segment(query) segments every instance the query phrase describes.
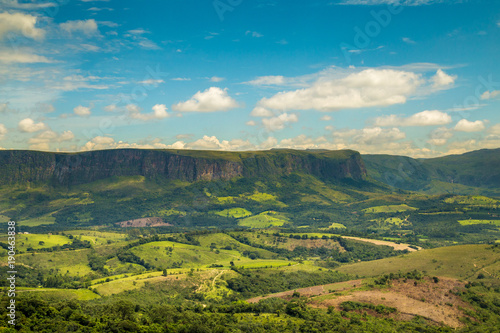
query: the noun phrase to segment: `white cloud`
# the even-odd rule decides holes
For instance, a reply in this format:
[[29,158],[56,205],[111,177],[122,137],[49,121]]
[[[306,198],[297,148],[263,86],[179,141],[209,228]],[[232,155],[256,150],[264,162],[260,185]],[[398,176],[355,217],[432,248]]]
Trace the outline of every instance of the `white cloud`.
[[453,131],[450,129],[443,127],[433,130],[430,134],[430,138],[427,142],[432,145],[437,146],[442,146],[446,144],[448,140],[449,139],[453,137]]
[[64,31],[70,34],[70,35],[76,32],[80,32],[87,36],[97,35],[99,34],[98,25],[94,19],[89,19],[87,20],[77,20],[69,21],[60,24],[60,28]]
[[8,51],[0,51],[0,63],[5,63],[9,64],[14,63],[49,63],[53,62],[53,61],[43,56],[38,55],[29,53],[16,52]]
[[29,139],[28,143],[30,144],[29,148],[36,150],[46,150],[46,151],[50,149],[50,144],[54,143],[58,143],[67,141],[71,141],[75,137],[72,132],[68,130],[63,132],[64,133],[58,134],[50,129],[46,131],[42,132],[33,137]]
[[440,69],[439,68],[435,75],[431,78],[431,80],[434,84],[433,86],[436,88],[440,87],[444,87],[448,86],[453,85],[457,77],[458,76],[450,76]]
[[368,69],[360,72],[351,74],[341,79],[319,79],[312,87],[288,92],[281,92],[269,98],[263,98],[258,102],[258,106],[270,109],[283,110],[301,110],[314,109],[322,111],[334,111],[344,109],[378,106],[386,106],[405,103],[407,99],[423,82],[420,75],[410,72],[386,69]]
[[283,76],[260,76],[262,77],[257,77],[257,78],[245,83],[252,85],[284,85],[285,83],[285,77]]
[[466,119],[461,119],[456,125],[454,129],[457,131],[466,132],[476,132],[481,131],[485,129],[485,126],[483,121],[479,120],[473,122]]
[[268,138],[261,143],[260,142],[259,148],[262,149],[268,149],[276,147],[278,143],[278,141],[276,138],[272,137],[268,137]]
[[500,96],[500,90],[497,90],[493,91],[487,91],[482,94],[481,97],[482,100],[486,100],[496,98],[498,96]]
[[9,110],[9,103],[0,103],[0,113],[1,113],[5,112]]
[[235,108],[239,106],[235,100],[229,96],[227,92],[227,88],[223,90],[217,87],[211,87],[203,92],[199,91],[189,100],[184,102],[180,102],[172,106],[172,110],[183,112],[205,112],[226,111]]
[[170,80],[175,81],[191,81],[191,79],[189,78],[184,78],[178,77],[180,78],[173,78]]
[[6,133],[7,135],[8,131],[6,127],[5,126],[5,125],[0,123],[0,139],[1,141],[4,137]]
[[145,120],[145,121],[149,120],[153,120],[166,118],[170,116],[170,115],[167,111],[166,112],[167,108],[164,104],[157,104],[152,107],[153,112],[146,114],[144,114],[140,113],[140,108],[136,107],[131,107],[127,109],[130,111],[130,117],[136,119]]
[[416,42],[411,39],[407,37],[404,37],[402,38],[403,42],[404,42],[408,44],[416,44]]
[[248,120],[245,124],[249,126],[256,126],[257,124],[255,121],[251,120],[249,122]]
[[104,111],[108,112],[112,112],[116,110],[117,110],[117,106],[114,104],[110,104],[112,105],[109,105],[105,107],[104,106]]
[[210,78],[210,82],[221,82],[225,80],[225,78],[221,77],[213,76]]
[[275,117],[262,119],[262,122],[265,128],[269,131],[275,131],[284,129],[286,125],[290,123],[294,123],[298,121],[298,116],[294,114],[290,114],[284,113]]
[[256,117],[271,117],[274,115],[273,112],[265,108],[257,106],[251,111],[250,115]]
[[58,5],[55,3],[47,2],[38,4],[36,3],[19,3],[18,0],[0,0],[0,4],[4,9],[8,8],[26,10],[42,9],[43,8],[55,7]]
[[490,135],[499,136],[500,138],[500,123],[497,124],[492,126],[488,129],[488,133],[492,134]]
[[426,110],[406,118],[402,118],[395,115],[383,116],[375,119],[375,125],[383,127],[398,126],[428,126],[443,125],[448,124],[452,122],[451,116],[446,113],[436,110]]
[[75,107],[73,110],[76,115],[84,117],[85,116],[89,116],[91,113],[91,108],[89,107],[85,107],[80,105],[80,106]]
[[30,133],[36,132],[39,131],[46,129],[46,125],[43,122],[35,123],[35,121],[30,118],[25,118],[18,123],[18,129],[23,132]]
[[37,17],[31,15],[20,13],[14,13],[2,12],[0,15],[0,40],[4,38],[9,32],[20,33],[26,37],[31,38],[37,40],[43,39],[45,32],[44,30],[35,27],[37,21]]
[[152,85],[157,86],[157,85],[165,82],[164,80],[160,79],[147,79],[149,80],[139,81],[138,83],[146,85]]
[[353,138],[353,142],[357,144],[374,145],[391,142],[403,139],[406,137],[406,133],[399,131],[401,130],[397,128],[387,129],[383,129],[379,127],[372,128],[364,128],[360,130],[356,130],[351,134],[354,134]]
[[332,120],[332,117],[327,115],[325,115],[321,117],[320,120],[324,121],[328,121]]
[[253,37],[258,38],[263,37],[263,35],[255,31],[251,31],[250,30],[246,31],[245,35],[249,35]]

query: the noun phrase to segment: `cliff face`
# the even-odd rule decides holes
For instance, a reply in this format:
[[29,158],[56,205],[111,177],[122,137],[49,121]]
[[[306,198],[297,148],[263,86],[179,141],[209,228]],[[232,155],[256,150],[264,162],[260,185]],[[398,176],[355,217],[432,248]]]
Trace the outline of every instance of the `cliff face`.
[[276,151],[232,153],[211,151],[207,152],[164,150],[123,149],[74,153],[52,153],[32,151],[20,151],[12,150],[0,151],[0,185],[22,183],[46,183],[54,185],[73,185],[86,183],[114,176],[127,176],[140,175],[150,178],[162,178],[187,181],[229,179],[238,176],[268,176],[298,172],[308,173],[318,177],[338,180],[348,178],[360,181],[366,177],[366,171],[359,153],[351,151],[306,152],[289,150],[285,151]]

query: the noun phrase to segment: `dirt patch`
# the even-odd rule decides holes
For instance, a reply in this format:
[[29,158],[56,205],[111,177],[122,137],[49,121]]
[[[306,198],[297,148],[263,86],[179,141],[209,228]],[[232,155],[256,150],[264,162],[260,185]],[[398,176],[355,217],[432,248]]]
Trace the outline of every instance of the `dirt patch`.
[[128,220],[128,221],[119,222],[115,223],[121,227],[150,227],[169,226],[173,226],[172,224],[166,223],[160,218],[158,217],[151,217],[147,218],[144,218]]
[[331,299],[315,301],[310,305],[314,307],[325,308],[332,306],[340,310],[340,304],[347,301],[353,301],[378,305],[383,305],[396,308],[398,312],[394,315],[394,319],[405,320],[414,316],[420,316],[436,323],[441,323],[455,328],[464,326],[458,319],[466,315],[459,308],[472,308],[468,304],[464,302],[457,296],[449,291],[463,288],[465,284],[453,279],[440,278],[439,283],[434,283],[429,277],[415,283],[415,280],[407,280],[393,281],[391,286],[388,289],[355,291],[347,295],[342,295]]
[[330,284],[314,286],[310,287],[291,290],[259,297],[252,298],[247,300],[247,302],[252,303],[256,303],[262,299],[265,299],[273,297],[282,298],[287,300],[291,299],[294,292],[298,292],[302,296],[306,296],[308,297],[313,296],[317,296],[327,294],[331,292],[337,292],[351,289],[355,287],[361,285],[362,280],[353,280],[349,281]]
[[[416,249],[409,247],[411,245],[407,244],[398,244],[393,242],[387,241],[370,239],[354,237],[346,236],[342,236],[342,238],[351,239],[366,242],[372,243],[376,245],[384,245],[392,247],[396,250],[401,250],[399,251],[407,250],[411,252],[416,251],[417,251]],[[421,247],[418,247],[418,251],[422,249]]]

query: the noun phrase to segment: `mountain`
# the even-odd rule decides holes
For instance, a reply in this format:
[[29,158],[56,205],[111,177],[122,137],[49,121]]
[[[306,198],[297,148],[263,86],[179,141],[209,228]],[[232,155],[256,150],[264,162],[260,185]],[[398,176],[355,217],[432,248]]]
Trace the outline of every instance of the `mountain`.
[[416,159],[403,156],[381,155],[362,155],[368,174],[372,178],[396,188],[415,191],[420,191],[432,194],[445,193],[500,195],[500,149],[484,149],[459,155],[451,155],[437,158],[425,159]]
[[0,151],[0,184],[31,184],[74,185],[88,183],[115,176],[143,176],[149,179],[160,178],[192,182],[202,180],[212,181],[217,180],[227,180],[237,177],[265,177],[290,174],[294,172],[306,173],[321,179],[338,180],[346,179],[361,180],[366,179],[366,170],[359,153],[350,150],[310,152],[291,150],[277,150],[253,152],[230,152],[208,151],[128,149],[107,150],[75,153],[60,153],[12,150]]

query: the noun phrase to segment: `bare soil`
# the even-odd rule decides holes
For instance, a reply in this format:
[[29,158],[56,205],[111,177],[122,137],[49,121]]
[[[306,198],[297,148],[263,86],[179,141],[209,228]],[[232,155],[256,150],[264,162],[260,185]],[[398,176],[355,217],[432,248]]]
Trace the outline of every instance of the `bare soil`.
[[[392,247],[396,250],[402,250],[400,251],[407,250],[411,252],[416,251],[418,251],[416,249],[409,247],[409,244],[398,244],[394,242],[379,240],[370,239],[346,236],[341,236],[344,238],[356,240],[366,242],[372,243],[376,245],[384,245]],[[419,250],[421,249],[419,246]]]
[[347,301],[353,301],[378,305],[383,305],[396,308],[398,312],[393,315],[394,319],[407,320],[415,316],[420,316],[425,318],[432,322],[439,324],[443,324],[455,328],[464,326],[458,318],[466,316],[460,308],[472,308],[467,303],[463,302],[460,298],[450,291],[460,289],[464,287],[464,283],[451,278],[440,278],[438,283],[434,283],[431,278],[425,278],[424,280],[418,281],[415,287],[414,280],[407,280],[393,281],[391,286],[386,289],[362,290],[339,296],[332,299],[313,301],[310,306],[321,308],[325,308],[332,306],[340,310],[340,304]]

